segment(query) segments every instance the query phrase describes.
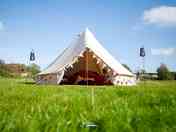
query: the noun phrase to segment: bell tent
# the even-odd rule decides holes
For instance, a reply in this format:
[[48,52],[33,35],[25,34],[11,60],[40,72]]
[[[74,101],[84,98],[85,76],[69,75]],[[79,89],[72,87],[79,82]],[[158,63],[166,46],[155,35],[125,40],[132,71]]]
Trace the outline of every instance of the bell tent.
[[102,45],[98,42],[94,36],[89,30],[90,29],[86,29],[86,30],[78,35],[74,42],[61,53],[49,66],[36,76],[36,83],[41,84],[80,84],[101,85],[108,85],[112,84],[117,85],[134,85],[136,84],[135,80],[135,76],[110,55],[106,49],[102,47]]

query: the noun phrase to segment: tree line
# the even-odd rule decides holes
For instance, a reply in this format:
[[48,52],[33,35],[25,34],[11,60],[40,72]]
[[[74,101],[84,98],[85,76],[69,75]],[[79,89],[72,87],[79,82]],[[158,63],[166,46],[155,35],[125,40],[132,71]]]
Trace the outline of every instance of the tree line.
[[[27,73],[27,76],[29,76],[33,77],[38,73],[40,72],[40,67],[36,64],[33,63],[29,65],[21,64],[16,64],[19,65],[24,69],[26,69],[23,71]],[[15,74],[12,73],[9,69],[7,65],[4,60],[0,59],[0,76],[3,77],[19,77],[19,75]]]
[[[172,72],[168,69],[167,65],[163,64],[162,64],[157,68],[156,72],[157,71],[158,80],[172,80],[176,79],[176,72]],[[15,76],[11,73],[7,67],[7,65],[6,65],[4,60],[0,59],[0,76],[3,77],[17,77]],[[26,71],[29,75],[33,77],[38,73],[40,72],[40,67],[37,65],[33,63],[34,64],[26,65],[23,64],[24,69],[26,69]],[[131,72],[133,71],[129,68],[129,66],[125,64],[122,64],[123,66]]]
[[[176,72],[171,72],[168,68],[166,64],[162,64],[157,68],[156,73],[157,71],[157,79],[160,80],[176,80]],[[122,64],[125,68],[131,72],[132,72],[132,71],[128,65],[124,64]],[[144,70],[140,70],[142,71],[140,73],[144,74],[144,75],[148,73]],[[148,79],[150,78],[148,78],[144,76],[144,78]]]

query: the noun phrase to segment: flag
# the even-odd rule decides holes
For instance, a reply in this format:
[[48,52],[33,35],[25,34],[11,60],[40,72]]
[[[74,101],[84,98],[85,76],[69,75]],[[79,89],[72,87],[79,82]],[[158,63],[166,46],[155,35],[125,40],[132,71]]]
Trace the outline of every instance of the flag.
[[141,49],[140,47],[140,55],[141,57],[145,57],[145,50],[143,46]]
[[35,61],[35,54],[33,50],[30,52],[30,61]]

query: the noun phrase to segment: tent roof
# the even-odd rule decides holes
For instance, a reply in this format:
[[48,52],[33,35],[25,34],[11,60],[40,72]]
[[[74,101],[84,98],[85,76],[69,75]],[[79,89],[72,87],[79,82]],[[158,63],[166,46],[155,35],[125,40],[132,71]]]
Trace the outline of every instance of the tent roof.
[[110,55],[106,49],[102,47],[102,45],[98,42],[94,36],[89,30],[87,27],[86,30],[78,35],[78,36],[72,44],[61,53],[61,55],[56,58],[53,63],[52,63],[44,70],[40,73],[39,74],[39,75],[43,74],[56,73],[62,70],[68,65],[73,63],[75,59],[83,53],[87,48],[94,52],[95,55],[97,56],[107,65],[117,73],[123,75],[133,76],[134,75],[125,68],[116,60]]

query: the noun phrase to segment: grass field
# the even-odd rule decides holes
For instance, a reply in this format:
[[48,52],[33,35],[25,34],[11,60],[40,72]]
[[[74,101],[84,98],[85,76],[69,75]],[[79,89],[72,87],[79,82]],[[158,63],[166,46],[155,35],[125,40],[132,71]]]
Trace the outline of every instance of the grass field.
[[[91,89],[87,88],[84,86],[49,86],[30,84],[25,84],[23,80],[17,79],[6,79],[0,78],[0,131],[18,132],[22,131],[23,132],[73,132],[92,131],[109,132],[176,132],[176,81],[162,81],[164,82],[154,81],[146,82],[145,87],[141,84],[137,86],[133,87],[102,86],[88,86],[91,87],[95,87],[95,104],[93,108],[91,105]],[[97,127],[89,129],[86,125],[91,122],[97,125]]]

